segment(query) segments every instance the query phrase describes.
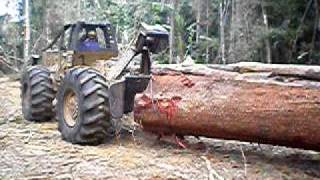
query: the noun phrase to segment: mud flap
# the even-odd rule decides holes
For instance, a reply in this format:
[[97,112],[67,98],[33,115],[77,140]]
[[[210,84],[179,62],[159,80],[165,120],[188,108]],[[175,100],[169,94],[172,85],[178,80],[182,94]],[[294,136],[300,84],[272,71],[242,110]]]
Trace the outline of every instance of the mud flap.
[[138,76],[127,76],[126,79],[125,97],[124,112],[124,113],[128,113],[133,111],[134,103],[134,99],[136,94],[138,93],[142,93],[147,87],[149,83],[151,76],[149,75],[140,75]]
[[113,118],[121,118],[123,114],[125,114],[133,111],[134,101],[135,95],[144,91],[147,87],[150,79],[150,75],[143,75],[141,76],[128,76],[124,79],[126,80],[118,81],[110,85],[109,90],[109,102],[110,106],[111,114]]
[[125,81],[123,80],[124,81],[119,81],[114,83],[110,85],[109,90],[109,103],[112,117],[115,118],[121,118],[124,112],[124,106],[125,100],[124,96],[125,92]]

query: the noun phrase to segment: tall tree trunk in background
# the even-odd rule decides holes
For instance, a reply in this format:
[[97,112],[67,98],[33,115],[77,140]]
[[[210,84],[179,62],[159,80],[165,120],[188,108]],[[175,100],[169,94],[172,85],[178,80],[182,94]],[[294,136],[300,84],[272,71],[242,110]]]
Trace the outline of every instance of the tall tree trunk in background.
[[[268,17],[265,7],[264,2],[260,1],[262,10],[263,20],[265,27],[265,32],[268,33],[269,31],[269,26]],[[270,64],[272,63],[272,59],[271,48],[270,41],[268,37],[266,37],[265,40],[266,47],[267,63]]]
[[80,0],[74,1],[61,0],[57,1],[42,1],[45,2],[41,5],[44,7],[44,14],[45,18],[43,18],[43,28],[44,36],[48,45],[59,33],[61,29],[65,23],[74,23],[79,20],[78,19],[78,15],[79,11],[78,10],[79,6],[78,2],[80,2]]
[[171,24],[170,35],[170,64],[175,63],[176,59],[176,39],[175,35],[176,27],[176,10],[178,6],[178,0],[173,0],[171,1],[172,5],[172,8],[170,24]]
[[[206,35],[208,39],[209,37],[209,8],[210,10],[209,5],[209,1],[211,0],[205,0],[207,1],[206,4]],[[207,44],[206,51],[206,62],[208,65],[209,61],[209,44]]]
[[201,35],[204,35],[205,32],[204,27],[204,21],[206,13],[205,8],[204,8],[206,5],[206,1],[204,0],[197,0],[193,1],[197,4],[195,4],[196,20],[196,51],[197,53],[196,58],[200,60],[200,59],[206,61],[205,57],[203,57],[203,54],[205,49],[201,49],[204,47],[201,47]]
[[261,36],[261,29],[264,25],[261,16],[261,12],[257,11],[257,9],[260,9],[260,0],[245,0],[247,1],[239,0],[233,0],[232,12],[231,33],[231,38],[230,53],[231,57],[229,59],[228,63],[244,62],[251,61],[261,61],[262,57],[259,55],[258,48],[261,44],[260,40]]
[[29,4],[29,0],[25,0],[25,31],[24,48],[24,58],[25,62],[27,62],[29,57],[30,51],[29,53],[30,49],[30,40],[31,36],[30,21],[30,13]]
[[79,0],[77,1],[78,11],[78,20],[81,20],[82,17],[81,16],[82,9],[81,8],[81,0]]
[[165,0],[161,0],[161,10],[163,10],[165,5]]
[[[320,14],[319,10],[320,10],[319,2],[320,0],[315,0],[314,3],[315,15],[314,26],[312,40],[311,42],[310,55],[311,56],[313,55],[314,48],[315,48],[316,39],[317,31],[319,26]],[[311,64],[312,62],[312,56],[311,58],[310,56]]]
[[49,17],[50,11],[49,6],[49,2],[45,1],[45,14],[44,23],[42,23],[46,26],[42,28],[44,28],[44,36],[46,41],[46,45],[48,45],[50,42],[49,33],[50,35],[49,30],[50,32],[49,25]]
[[99,1],[100,0],[96,0],[94,1],[97,8],[100,9],[101,9],[101,5]]
[[249,25],[249,17],[250,11],[249,6],[248,4],[254,0],[249,0],[244,2],[241,0],[237,0],[236,6],[235,31],[235,38],[236,36],[235,43],[234,52],[236,59],[234,59],[234,62],[239,62],[248,61],[248,56],[247,56],[250,50],[249,49],[248,45],[249,45],[248,35]]
[[202,7],[201,3],[202,5],[201,1],[203,0],[197,0],[196,2],[197,8],[196,13],[197,11],[196,22],[196,44],[199,44],[200,43],[201,27],[201,19]]
[[63,21],[63,24],[66,24],[67,12],[67,8],[68,8],[70,7],[66,7],[66,0],[62,0],[62,2],[63,8],[62,6],[63,10],[63,13],[62,11],[63,15],[63,19],[62,17]]
[[[320,15],[320,0],[317,0],[318,7],[318,11]],[[318,30],[320,30],[320,18],[318,21]]]
[[235,58],[234,50],[235,46],[235,31],[236,17],[237,13],[236,12],[236,0],[231,0],[232,2],[232,10],[230,30],[230,41],[228,57],[228,64],[229,62],[231,63],[236,61]]
[[[224,33],[225,29],[224,19],[224,15],[223,5],[225,4],[224,0],[223,2],[220,2],[220,30],[220,43],[221,53],[222,63],[225,64],[226,64],[225,53],[225,31]],[[228,8],[226,7],[224,7],[224,8]]]

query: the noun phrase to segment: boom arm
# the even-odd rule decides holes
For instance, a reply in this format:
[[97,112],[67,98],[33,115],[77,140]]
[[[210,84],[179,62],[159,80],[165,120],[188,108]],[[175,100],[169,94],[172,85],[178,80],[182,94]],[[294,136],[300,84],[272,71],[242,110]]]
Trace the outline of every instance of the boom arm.
[[114,67],[113,65],[111,72],[108,73],[107,80],[115,80],[119,79],[124,71],[128,65],[137,55],[142,54],[141,66],[140,71],[140,75],[134,75],[126,76],[124,80],[116,81],[110,85],[109,90],[109,99],[112,116],[115,118],[120,118],[124,113],[128,113],[133,110],[134,102],[135,95],[144,91],[148,85],[150,79],[151,65],[150,57],[150,53],[158,53],[164,50],[168,47],[169,38],[169,34],[166,30],[159,26],[150,26],[145,24],[141,24],[143,29],[140,32],[134,48],[126,52],[118,62]]
[[119,61],[113,68],[109,74],[108,79],[118,79],[128,65],[137,55],[142,54],[140,73],[146,75],[150,74],[151,64],[150,52],[156,54],[164,50],[168,47],[169,39],[169,35],[167,31],[163,28],[160,26],[152,26],[142,23],[144,24],[141,24],[142,29],[140,32],[134,48],[130,50],[122,56]]

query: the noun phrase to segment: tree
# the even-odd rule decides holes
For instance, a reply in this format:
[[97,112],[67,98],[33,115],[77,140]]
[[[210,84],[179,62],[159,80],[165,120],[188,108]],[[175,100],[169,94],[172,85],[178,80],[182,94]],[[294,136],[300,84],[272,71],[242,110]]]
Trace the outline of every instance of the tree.
[[[265,9],[265,7],[264,2],[260,1],[262,11],[264,26],[265,24],[265,33],[269,33],[269,26],[268,15]],[[267,63],[271,64],[272,62],[272,55],[270,42],[269,37],[265,37],[266,52],[267,56]]]
[[176,49],[175,51],[176,43],[176,8],[177,10],[179,0],[172,0],[171,5],[172,3],[172,8],[170,20],[170,44],[170,64],[175,63],[176,61]]
[[[220,24],[220,43],[221,57],[222,63],[225,64],[227,63],[225,53],[226,48],[225,43],[225,21],[227,13],[227,10],[229,5],[223,0],[222,0],[219,5],[220,21],[219,26]],[[230,2],[229,0],[228,2]]]
[[25,62],[28,60],[30,51],[30,44],[31,32],[30,21],[30,17],[29,12],[30,14],[29,4],[29,0],[25,0],[25,32],[24,49],[24,58]]

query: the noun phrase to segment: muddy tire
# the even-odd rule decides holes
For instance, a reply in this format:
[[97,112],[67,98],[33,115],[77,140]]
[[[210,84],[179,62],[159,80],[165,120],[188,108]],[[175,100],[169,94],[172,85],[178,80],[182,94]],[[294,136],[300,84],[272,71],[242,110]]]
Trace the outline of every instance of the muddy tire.
[[59,125],[59,131],[61,132],[63,139],[69,142],[77,144],[93,145],[97,145],[112,137],[114,133],[111,121],[111,117],[109,109],[108,89],[105,78],[96,71],[89,68],[74,68],[67,72],[61,85],[58,91],[57,100],[57,117]]
[[54,116],[53,107],[52,103],[55,97],[55,93],[53,87],[53,82],[50,76],[49,70],[44,67],[36,66],[29,68],[23,72],[21,80],[21,89],[22,109],[23,115],[25,119],[29,121],[42,122],[51,120]]

